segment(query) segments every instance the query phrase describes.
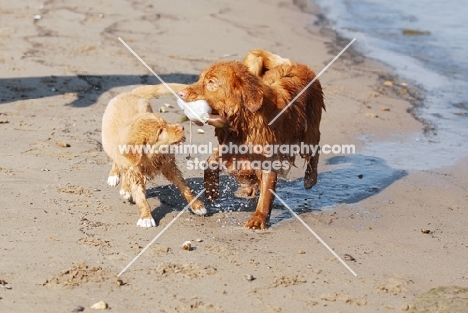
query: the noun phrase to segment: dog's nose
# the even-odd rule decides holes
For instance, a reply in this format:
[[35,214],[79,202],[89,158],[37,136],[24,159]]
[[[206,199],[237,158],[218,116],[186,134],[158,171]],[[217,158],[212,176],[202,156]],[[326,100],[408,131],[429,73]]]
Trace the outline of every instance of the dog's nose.
[[182,90],[178,92],[178,95],[184,100],[185,100],[186,94],[185,90]]

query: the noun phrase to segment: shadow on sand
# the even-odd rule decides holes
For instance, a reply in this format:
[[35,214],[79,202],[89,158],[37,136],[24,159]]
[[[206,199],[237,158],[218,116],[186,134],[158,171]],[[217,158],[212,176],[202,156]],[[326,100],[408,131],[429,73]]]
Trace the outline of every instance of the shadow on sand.
[[[113,88],[117,87],[142,84],[160,84],[159,80],[155,76],[144,75],[140,76],[134,75],[77,75],[75,76],[50,76],[36,77],[14,78],[0,78],[0,105],[20,100],[37,99],[67,94],[76,94],[76,99],[69,103],[63,104],[74,107],[87,107],[96,103],[100,96]],[[177,83],[190,84],[198,80],[198,75],[178,73],[159,75],[167,84],[172,82]]]
[[[314,211],[319,211],[332,208],[340,203],[353,204],[377,194],[398,180],[407,175],[406,171],[393,169],[386,164],[385,160],[376,157],[360,155],[352,155],[348,156],[336,156],[328,159],[326,164],[331,170],[319,174],[318,183],[311,190],[305,190],[303,186],[303,179],[298,179],[291,181],[280,180],[277,185],[277,194],[288,206],[298,214]],[[221,175],[220,197],[211,205],[206,206],[209,212],[254,211],[258,198],[250,199],[240,199],[234,197],[234,193],[237,189],[237,184],[231,176]],[[148,197],[156,197],[160,198],[161,206],[153,210],[153,216],[157,222],[168,213],[175,210],[179,211],[187,205],[174,185],[167,185],[150,188],[147,192]],[[275,217],[271,219],[270,224],[273,225],[292,217],[291,213],[276,199],[272,210],[280,210],[279,214],[273,211]],[[195,178],[187,180],[196,195],[203,189],[203,178]]]

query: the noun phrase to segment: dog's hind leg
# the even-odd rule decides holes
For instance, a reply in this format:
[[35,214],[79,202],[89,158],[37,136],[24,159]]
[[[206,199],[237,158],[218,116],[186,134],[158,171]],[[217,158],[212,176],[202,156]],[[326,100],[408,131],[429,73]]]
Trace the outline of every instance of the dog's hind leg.
[[114,187],[118,185],[120,181],[120,170],[114,161],[113,163],[112,161],[112,167],[107,180],[107,184],[110,186]]
[[135,180],[131,182],[131,191],[133,199],[134,199],[138,209],[140,217],[137,222],[137,226],[144,227],[155,227],[156,223],[152,217],[150,207],[146,199],[146,190],[144,181],[144,177],[136,177]]
[[233,194],[237,197],[240,198],[245,198],[247,199],[256,197],[258,192],[258,180],[257,175],[254,174],[250,175],[237,175],[236,177],[238,184],[239,182],[239,186],[238,190]]
[[122,181],[120,192],[120,194],[124,200],[132,201],[131,187],[130,184],[129,180],[127,176],[124,172],[121,173]]
[[304,185],[305,189],[309,189],[313,187],[317,182],[317,178],[318,174],[317,173],[317,169],[319,158],[319,154],[318,152],[313,155],[314,156],[308,156],[309,160],[308,160],[304,178]]

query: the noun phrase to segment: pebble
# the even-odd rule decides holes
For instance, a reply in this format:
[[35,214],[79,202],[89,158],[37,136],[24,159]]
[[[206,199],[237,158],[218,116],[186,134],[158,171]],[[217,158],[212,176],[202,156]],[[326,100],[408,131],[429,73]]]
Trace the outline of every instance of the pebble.
[[43,17],[41,15],[37,14],[35,15],[34,16],[34,20],[39,20]]
[[85,308],[82,306],[78,306],[76,307],[71,311],[74,312],[83,312]]
[[393,82],[391,81],[385,81],[384,84],[386,86],[393,86]]
[[365,113],[364,116],[368,118],[378,118],[379,116],[377,114],[373,113]]
[[159,108],[159,112],[162,113],[168,112],[167,111],[166,107],[162,106]]
[[101,301],[96,303],[91,306],[91,309],[101,310],[105,310],[107,308],[107,304],[103,301]]
[[124,283],[122,279],[118,278],[117,278],[115,282],[118,286],[120,286],[124,285]]
[[198,238],[194,241],[199,242],[203,242],[203,240],[199,238]]
[[298,253],[299,254],[305,254],[307,253],[303,250],[299,250]]
[[430,234],[431,232],[429,229],[421,228],[421,232],[424,234]]
[[199,134],[203,134],[206,132],[202,129],[197,129],[197,133]]

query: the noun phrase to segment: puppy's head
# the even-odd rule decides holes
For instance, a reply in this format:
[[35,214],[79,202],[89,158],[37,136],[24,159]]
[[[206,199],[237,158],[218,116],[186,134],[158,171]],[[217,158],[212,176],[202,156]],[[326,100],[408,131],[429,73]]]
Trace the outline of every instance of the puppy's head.
[[180,144],[185,141],[184,128],[181,124],[170,124],[156,114],[149,113],[139,118],[133,123],[127,136],[127,146],[131,148],[125,151],[125,156],[135,165],[140,163],[143,158],[151,159],[151,158],[160,153],[161,146],[176,145]]
[[188,102],[202,99],[207,101],[214,112],[226,116],[233,116],[241,110],[246,109],[251,112],[255,112],[260,109],[263,101],[263,94],[262,83],[258,77],[249,72],[248,68],[240,62],[231,61],[227,62],[220,62],[212,65],[205,69],[200,76],[199,81],[178,92],[182,99]]

